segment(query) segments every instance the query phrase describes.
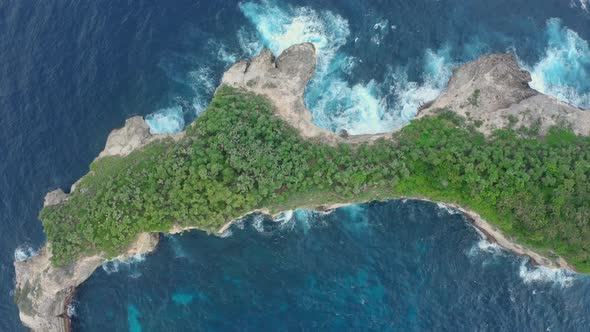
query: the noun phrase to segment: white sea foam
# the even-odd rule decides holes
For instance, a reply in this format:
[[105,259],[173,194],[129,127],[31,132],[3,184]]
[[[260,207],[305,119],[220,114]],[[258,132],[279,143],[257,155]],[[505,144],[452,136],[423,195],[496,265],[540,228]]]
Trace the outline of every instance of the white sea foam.
[[145,261],[145,255],[141,254],[137,254],[128,258],[124,260],[116,259],[105,261],[102,265],[102,269],[108,274],[114,273],[118,273],[122,268],[130,269],[130,276],[137,277],[141,275],[138,271],[132,269],[133,266],[144,261]]
[[265,229],[264,228],[264,216],[262,215],[256,215],[252,223],[252,227],[258,232],[260,233],[264,233]]
[[540,283],[553,283],[560,286],[565,287],[570,287],[575,279],[575,274],[566,270],[560,269],[555,269],[542,266],[537,266],[529,268],[527,265],[528,261],[527,259],[523,259],[523,261],[519,269],[519,275],[525,284]]
[[37,251],[30,246],[28,245],[21,245],[15,249],[14,256],[14,260],[18,262],[23,261],[27,259],[37,255],[39,251]]
[[227,229],[223,231],[223,232],[218,235],[219,237],[224,238],[231,237],[233,234],[232,230],[229,228],[227,228]]
[[448,206],[442,203],[436,203],[439,210],[443,211],[446,213],[451,215],[460,213],[458,210]]
[[292,219],[294,215],[294,211],[292,210],[288,210],[280,213],[274,220],[275,222],[284,223],[288,222]]
[[76,316],[76,307],[73,301],[69,303],[66,308],[66,312],[67,316],[71,318],[72,317]]
[[500,255],[504,253],[504,249],[496,243],[489,242],[485,237],[485,235],[481,234],[482,238],[478,241],[471,247],[467,253],[468,257],[475,257],[484,254],[495,256]]
[[145,120],[149,127],[152,134],[170,134],[177,133],[183,130],[185,124],[183,111],[181,106],[176,106],[159,110],[153,113],[146,116]]
[[590,48],[588,42],[580,37],[576,32],[563,26],[559,19],[554,18],[547,21],[546,32],[547,46],[540,61],[533,65],[522,64],[531,74],[532,78],[531,87],[541,92],[577,106],[586,108],[590,107]]
[[[447,49],[436,51],[427,50],[424,57],[424,83],[409,82],[404,68],[392,69],[385,82],[370,81],[351,85],[345,76],[350,76],[352,67],[362,65],[362,61],[340,52],[340,48],[346,43],[350,33],[348,21],[340,16],[329,11],[317,11],[307,7],[291,7],[283,5],[276,1],[267,0],[260,2],[248,2],[240,4],[240,9],[255,28],[257,37],[263,44],[277,54],[292,45],[303,42],[312,42],[317,50],[318,64],[316,73],[306,90],[305,100],[312,113],[316,124],[323,128],[337,132],[344,129],[351,134],[363,134],[384,132],[401,127],[414,117],[420,105],[437,97],[448,81],[453,64],[449,59],[449,53]],[[238,31],[238,38],[245,52],[251,55],[254,50],[259,50],[259,45],[254,42],[256,38],[246,32],[245,28]],[[373,42],[380,43],[385,34],[389,32],[387,19],[381,19],[373,27],[375,34]]]

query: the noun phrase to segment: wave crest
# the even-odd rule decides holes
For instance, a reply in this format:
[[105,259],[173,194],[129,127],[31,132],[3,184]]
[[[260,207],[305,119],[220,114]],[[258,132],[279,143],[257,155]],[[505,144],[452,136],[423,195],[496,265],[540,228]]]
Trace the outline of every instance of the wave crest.
[[523,65],[531,74],[532,79],[530,86],[542,93],[550,95],[579,107],[590,108],[590,47],[587,41],[583,39],[574,31],[563,26],[561,20],[553,18],[547,21],[546,32],[547,46],[541,59],[534,66]]
[[565,287],[570,287],[575,279],[575,274],[566,270],[549,268],[544,266],[536,266],[531,268],[527,267],[528,259],[522,262],[519,269],[519,275],[525,284],[540,283],[553,283],[560,286]]
[[14,256],[14,260],[17,262],[23,261],[28,259],[38,254],[38,251],[34,249],[29,245],[21,245],[15,249]]

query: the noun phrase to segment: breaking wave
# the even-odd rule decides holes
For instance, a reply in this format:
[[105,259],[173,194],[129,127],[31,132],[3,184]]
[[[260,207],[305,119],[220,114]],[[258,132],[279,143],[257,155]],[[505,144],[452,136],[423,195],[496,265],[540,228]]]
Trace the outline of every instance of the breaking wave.
[[[317,52],[317,70],[306,90],[305,99],[316,124],[322,128],[336,132],[344,130],[351,134],[367,134],[384,132],[401,127],[414,117],[420,105],[437,97],[448,81],[454,63],[449,59],[449,49],[427,50],[424,55],[423,64],[424,70],[423,83],[409,81],[405,68],[390,68],[386,79],[382,82],[371,80],[365,83],[350,84],[348,77],[355,66],[362,65],[362,61],[339,51],[347,43],[350,33],[348,21],[340,16],[329,11],[317,11],[307,7],[296,7],[282,6],[274,1],[241,3],[240,10],[256,29],[256,36],[248,36],[244,29],[238,32],[238,38],[245,52],[251,52],[260,50],[255,40],[259,39],[263,45],[278,54],[291,45],[308,41],[315,45]],[[380,44],[390,29],[397,29],[384,19],[377,22],[374,26],[375,33],[372,39],[374,44]]]
[[539,62],[531,66],[524,64],[525,69],[531,72],[532,80],[530,86],[539,91],[579,107],[590,108],[590,48],[588,42],[580,37],[575,31],[563,26],[561,20],[555,18],[548,20],[545,33],[547,41],[547,45]]
[[139,254],[130,257],[124,260],[116,259],[105,261],[102,265],[102,269],[108,274],[117,273],[123,270],[123,269],[129,272],[129,276],[133,278],[137,278],[141,276],[141,274],[138,270],[136,266],[139,263],[145,261],[145,255]]
[[17,247],[14,253],[14,259],[16,262],[23,261],[37,255],[38,251],[34,249],[30,246],[28,245],[20,245],[22,246]]
[[519,275],[525,284],[540,283],[552,283],[564,287],[570,287],[575,279],[575,274],[571,272],[561,269],[555,269],[542,266],[528,267],[528,259],[522,260],[519,270]]
[[154,113],[150,114],[145,117],[146,122],[150,128],[150,132],[153,134],[173,134],[182,131],[185,125],[184,116],[182,108],[183,107],[177,106],[159,110]]

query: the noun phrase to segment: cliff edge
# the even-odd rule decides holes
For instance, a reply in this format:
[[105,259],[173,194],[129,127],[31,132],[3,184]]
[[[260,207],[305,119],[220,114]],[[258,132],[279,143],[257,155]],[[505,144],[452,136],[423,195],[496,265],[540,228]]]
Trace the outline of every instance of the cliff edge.
[[[26,260],[15,262],[16,282],[15,300],[19,308],[20,319],[27,326],[36,331],[69,331],[69,318],[67,312],[67,306],[75,288],[89,277],[100,266],[105,262],[105,258],[100,255],[85,257],[66,267],[56,267],[51,264],[51,244],[49,243],[42,247],[37,255]],[[148,126],[141,117],[137,116],[127,120],[123,128],[113,130],[110,134],[104,149],[96,159],[108,156],[124,156],[154,140],[169,137],[177,139],[183,135],[151,135]],[[133,256],[150,252],[156,247],[159,239],[159,234],[142,233],[127,251],[116,258],[123,260]],[[45,197],[44,206],[56,205],[68,199],[68,195],[61,188],[48,193]],[[75,183],[70,192],[75,190]]]
[[[426,116],[447,108],[467,118],[481,132],[488,134],[497,129],[512,126],[530,127],[537,124],[540,131],[545,132],[552,125],[567,125],[579,134],[590,135],[590,113],[539,93],[528,86],[530,74],[520,69],[513,55],[505,54],[485,56],[455,70],[447,88],[436,100],[421,109],[419,116]],[[243,60],[233,65],[223,76],[222,83],[237,88],[263,95],[276,106],[276,115],[296,128],[303,137],[314,139],[328,144],[370,142],[380,138],[391,138],[392,132],[374,135],[359,135],[342,137],[318,127],[313,123],[311,114],[304,104],[304,91],[315,70],[315,47],[311,44],[305,43],[291,47],[275,58],[268,49],[250,60]],[[83,258],[69,266],[57,268],[51,265],[51,244],[46,244],[35,257],[15,263],[16,275],[16,289],[15,296],[23,323],[36,331],[68,331],[69,323],[66,307],[74,289],[91,275],[106,259],[100,255]],[[166,137],[178,140],[185,134],[169,135],[150,135],[148,126],[141,117],[134,117],[127,120],[123,128],[114,130],[109,136],[104,150],[98,157],[126,155],[152,141]],[[158,235],[142,233],[131,247],[118,258],[123,259],[153,250],[158,242]],[[68,195],[60,189],[46,194],[45,206],[58,204],[68,199]]]
[[544,135],[550,127],[555,125],[569,127],[574,133],[585,136],[590,135],[590,112],[581,109],[540,93],[529,86],[531,75],[527,71],[520,69],[516,57],[512,54],[496,54],[481,57],[474,61],[461,66],[454,71],[446,89],[436,100],[419,112],[418,117],[426,116],[434,113],[441,109],[449,109],[466,118],[472,123],[476,125],[477,130],[487,135],[497,129],[509,127],[516,129],[523,127],[536,129],[540,135]]

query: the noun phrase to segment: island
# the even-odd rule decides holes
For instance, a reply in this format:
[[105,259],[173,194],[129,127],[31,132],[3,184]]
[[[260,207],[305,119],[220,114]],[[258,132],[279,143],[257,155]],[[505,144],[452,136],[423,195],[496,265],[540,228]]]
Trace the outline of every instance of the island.
[[520,69],[513,54],[487,55],[456,69],[445,91],[435,100],[421,107],[417,118],[400,130],[374,135],[351,135],[326,131],[315,125],[303,99],[305,88],[315,71],[315,48],[310,42],[290,47],[276,57],[267,49],[253,59],[236,62],[225,74],[208,109],[183,132],[175,135],[152,135],[142,117],[133,117],[109,135],[105,149],[90,166],[90,171],[66,193],[60,189],[48,193],[40,216],[48,241],[36,257],[15,263],[16,275],[15,299],[23,323],[35,331],[69,331],[67,306],[75,289],[107,259],[123,259],[155,250],[160,233],[174,233],[195,229],[213,233],[222,232],[235,220],[255,211],[271,214],[298,208],[328,209],[375,200],[416,199],[436,202],[459,210],[493,241],[518,254],[528,256],[538,264],[590,273],[590,113],[537,92],[529,87],[530,74]]

